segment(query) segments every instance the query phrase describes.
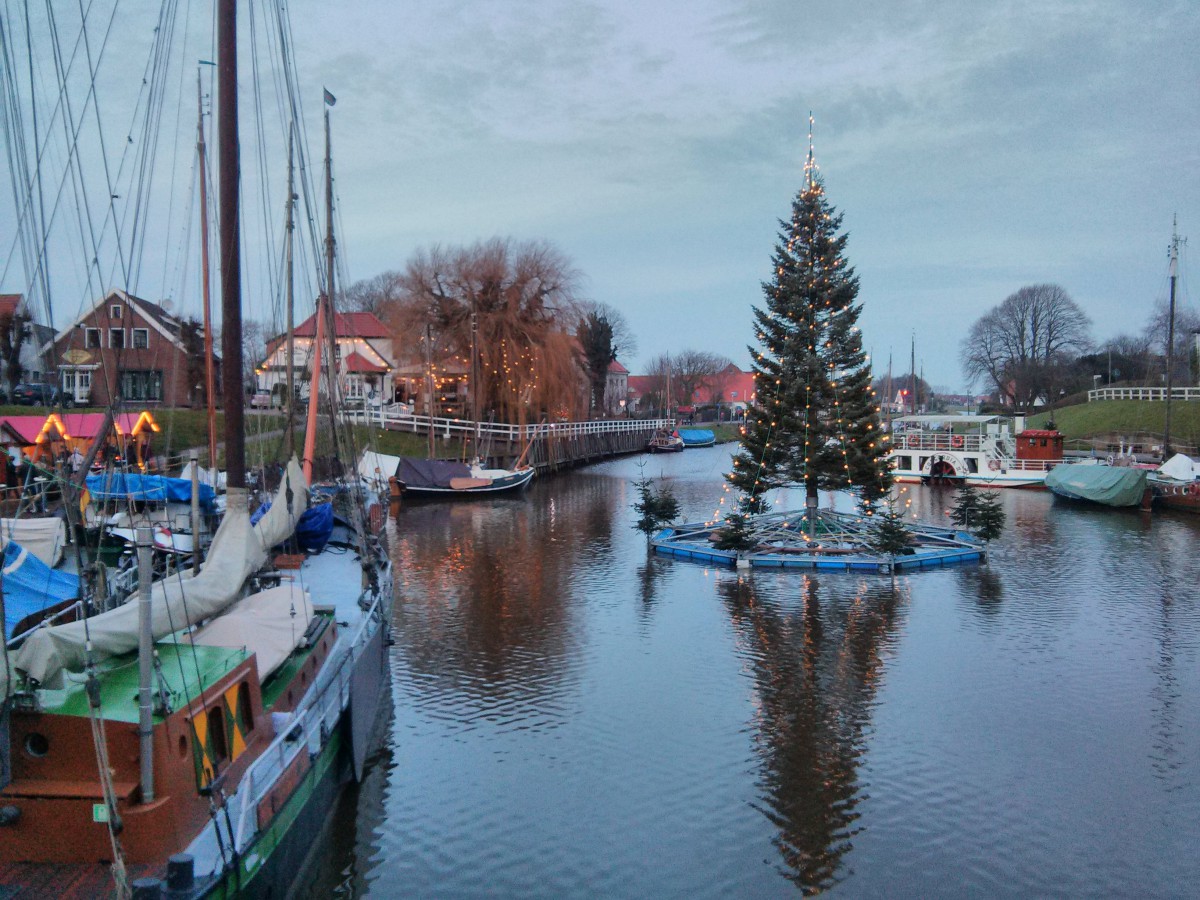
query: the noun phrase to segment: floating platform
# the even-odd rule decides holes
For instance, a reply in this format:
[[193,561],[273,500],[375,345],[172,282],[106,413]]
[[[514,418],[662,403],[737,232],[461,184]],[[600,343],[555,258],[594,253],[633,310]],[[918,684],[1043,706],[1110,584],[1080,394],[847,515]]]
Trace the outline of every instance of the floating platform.
[[[815,523],[810,523],[806,512],[774,513],[753,517],[751,525],[756,541],[754,549],[740,553],[716,548],[715,544],[724,525],[720,521],[686,524],[665,528],[650,540],[656,553],[736,568],[740,561],[753,567],[877,572],[887,574],[890,558],[870,549],[873,521],[860,515],[823,510],[817,513]],[[949,566],[982,561],[985,555],[984,547],[965,533],[950,528],[905,522],[913,541],[909,551],[895,558],[896,571]]]

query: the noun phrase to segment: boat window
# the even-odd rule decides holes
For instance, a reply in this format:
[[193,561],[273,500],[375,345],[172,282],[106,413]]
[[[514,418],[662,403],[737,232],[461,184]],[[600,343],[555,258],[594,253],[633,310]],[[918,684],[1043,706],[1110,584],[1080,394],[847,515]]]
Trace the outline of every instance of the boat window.
[[212,758],[219,763],[223,763],[229,760],[228,740],[227,741],[223,711],[218,705],[209,711],[208,721],[210,742],[212,753]]

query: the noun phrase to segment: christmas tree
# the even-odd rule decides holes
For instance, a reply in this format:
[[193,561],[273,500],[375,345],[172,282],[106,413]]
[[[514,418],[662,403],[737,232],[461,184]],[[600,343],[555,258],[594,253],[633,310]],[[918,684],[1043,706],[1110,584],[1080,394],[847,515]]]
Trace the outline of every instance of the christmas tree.
[[859,281],[844,257],[847,236],[840,233],[842,218],[827,201],[822,180],[815,173],[810,139],[805,185],[793,202],[790,221],[783,221],[773,260],[774,279],[764,284],[765,308],[754,307],[757,347],[750,347],[755,384],[755,397],[746,415],[745,434],[729,480],[741,493],[740,508],[743,513],[764,512],[763,493],[778,486],[804,485],[810,522],[815,520],[818,490],[855,490],[867,510],[887,494],[892,482],[876,399],[870,387],[871,374],[857,322],[862,306],[856,302]]

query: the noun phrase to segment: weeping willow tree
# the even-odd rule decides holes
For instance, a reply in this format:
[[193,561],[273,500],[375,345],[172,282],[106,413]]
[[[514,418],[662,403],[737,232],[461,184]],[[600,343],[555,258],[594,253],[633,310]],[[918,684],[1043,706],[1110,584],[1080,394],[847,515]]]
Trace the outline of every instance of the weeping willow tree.
[[468,384],[478,417],[521,425],[544,416],[572,418],[587,410],[587,382],[579,364],[573,329],[578,319],[577,273],[565,256],[544,242],[517,243],[498,238],[467,247],[435,247],[415,253],[398,279],[396,295],[380,309],[380,316],[400,335],[422,335],[429,326],[440,360],[453,360],[469,373]]

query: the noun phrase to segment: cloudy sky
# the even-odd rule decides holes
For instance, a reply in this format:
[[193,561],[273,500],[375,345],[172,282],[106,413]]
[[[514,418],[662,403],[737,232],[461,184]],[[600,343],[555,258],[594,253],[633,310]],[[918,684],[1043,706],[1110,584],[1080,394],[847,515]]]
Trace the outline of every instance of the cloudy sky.
[[[990,3],[757,0],[568,0],[317,3],[299,0],[289,10],[312,121],[323,84],[339,98],[333,114],[343,247],[354,279],[401,267],[416,248],[501,237],[553,241],[581,270],[585,294],[620,309],[637,335],[639,352],[623,360],[635,373],[655,354],[691,349],[719,352],[746,366],[752,306],[760,301],[778,226],[802,180],[809,110],[815,115],[815,153],[831,201],[845,216],[850,261],[860,275],[865,339],[882,371],[891,352],[904,370],[914,333],[919,365],[933,384],[961,390],[960,343],[973,321],[1024,284],[1061,284],[1093,319],[1096,339],[1140,329],[1167,291],[1167,249],[1176,213],[1181,234],[1200,234],[1200,14],[1193,0],[1046,0]],[[1184,250],[1181,289],[1190,304],[1190,256]]]

